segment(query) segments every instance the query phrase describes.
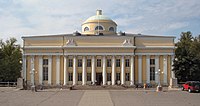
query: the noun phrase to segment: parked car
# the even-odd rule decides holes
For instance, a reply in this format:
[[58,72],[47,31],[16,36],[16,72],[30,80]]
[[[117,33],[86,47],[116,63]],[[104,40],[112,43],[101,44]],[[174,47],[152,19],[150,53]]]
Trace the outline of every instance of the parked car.
[[186,83],[182,85],[182,91],[187,90],[189,93],[194,92],[200,92],[200,82],[198,81],[187,81]]

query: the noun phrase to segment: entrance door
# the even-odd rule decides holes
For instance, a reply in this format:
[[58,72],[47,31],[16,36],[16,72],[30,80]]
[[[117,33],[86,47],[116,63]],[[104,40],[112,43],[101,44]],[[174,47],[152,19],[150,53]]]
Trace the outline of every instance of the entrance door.
[[97,80],[96,85],[101,85],[102,81],[102,73],[96,73],[96,82]]

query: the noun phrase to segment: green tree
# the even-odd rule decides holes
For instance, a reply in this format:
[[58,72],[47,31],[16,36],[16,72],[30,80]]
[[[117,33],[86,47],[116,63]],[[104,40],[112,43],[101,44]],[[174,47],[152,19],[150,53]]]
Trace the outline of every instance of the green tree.
[[16,81],[20,76],[20,72],[22,67],[21,62],[20,64],[22,53],[21,55],[20,45],[18,45],[16,44],[17,40],[14,38],[10,38],[8,41],[7,39],[4,43],[1,39],[0,46],[1,46],[0,55],[0,81]]
[[198,76],[199,78],[200,76],[198,75],[199,73],[199,59],[197,54],[200,54],[196,52],[194,52],[197,47],[197,42],[194,41],[197,39],[192,37],[192,33],[188,31],[189,32],[182,32],[180,36],[182,36],[181,37],[176,45],[177,47],[175,51],[175,55],[174,66],[173,71],[175,72],[175,76],[177,77],[179,81],[197,80],[199,80]]

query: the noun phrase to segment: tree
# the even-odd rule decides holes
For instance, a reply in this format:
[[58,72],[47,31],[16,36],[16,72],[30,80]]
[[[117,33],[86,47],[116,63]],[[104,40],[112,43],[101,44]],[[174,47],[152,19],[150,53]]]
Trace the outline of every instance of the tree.
[[200,61],[198,57],[198,55],[200,52],[197,53],[196,50],[200,48],[198,48],[199,41],[198,43],[197,38],[193,38],[192,35],[192,33],[188,31],[189,32],[182,32],[180,36],[181,36],[180,40],[179,41],[176,45],[177,47],[175,51],[175,56],[174,65],[173,71],[175,72],[175,76],[177,77],[179,81],[197,80],[200,80],[199,77],[199,71],[200,67],[199,65]]
[[16,45],[17,40],[15,38],[11,38],[8,40],[5,41],[7,42],[3,42],[2,39],[0,43],[1,48],[0,53],[0,81],[16,81],[20,76],[20,72],[22,67],[20,66],[22,66],[20,62],[21,61],[21,57],[22,55],[20,49],[20,45]]

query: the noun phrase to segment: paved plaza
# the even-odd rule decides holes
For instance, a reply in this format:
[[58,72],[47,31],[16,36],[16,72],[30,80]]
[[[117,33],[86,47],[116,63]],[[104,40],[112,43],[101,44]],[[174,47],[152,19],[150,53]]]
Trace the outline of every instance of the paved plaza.
[[133,89],[121,90],[72,90],[62,89],[64,90],[56,89],[50,89],[37,92],[32,92],[29,90],[20,90],[13,88],[8,88],[2,87],[4,88],[0,88],[0,106],[200,106],[200,93],[189,93],[185,91],[185,92],[178,90],[166,90],[163,92],[157,92],[153,89],[149,90],[138,89],[140,90]]

